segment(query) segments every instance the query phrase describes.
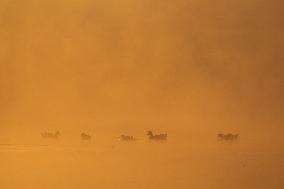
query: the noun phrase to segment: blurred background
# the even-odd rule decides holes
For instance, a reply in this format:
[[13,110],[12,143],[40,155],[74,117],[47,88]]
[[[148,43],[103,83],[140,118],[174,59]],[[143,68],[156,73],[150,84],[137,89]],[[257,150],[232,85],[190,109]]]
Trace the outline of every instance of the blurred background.
[[[282,2],[275,0],[228,0],[178,0],[174,1],[162,0],[151,1],[109,0],[25,0],[1,0],[0,5],[0,145],[1,163],[5,167],[0,171],[2,188],[80,188],[116,188],[190,188],[283,188],[283,160],[284,152],[282,148],[283,141],[284,69],[282,49],[284,45]],[[145,135],[147,130],[169,134],[169,141],[166,145],[149,144]],[[240,133],[239,141],[232,144],[219,143],[216,139],[216,133]],[[134,135],[141,139],[137,144],[120,144],[116,139],[121,134]],[[40,133],[58,131],[62,133],[61,141],[46,141],[41,138]],[[91,143],[82,144],[79,137],[81,132],[90,133],[94,139]],[[250,171],[243,172],[247,160],[252,164]],[[119,187],[112,183],[120,183]]]

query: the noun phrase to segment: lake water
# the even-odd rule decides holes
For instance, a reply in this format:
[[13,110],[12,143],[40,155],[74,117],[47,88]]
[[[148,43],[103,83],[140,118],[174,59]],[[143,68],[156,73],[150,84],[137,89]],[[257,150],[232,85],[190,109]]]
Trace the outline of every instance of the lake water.
[[179,138],[171,138],[167,143],[158,143],[141,140],[134,142],[121,142],[115,138],[111,140],[94,140],[87,142],[76,141],[71,144],[62,140],[56,141],[41,140],[38,144],[0,144],[0,160],[1,164],[0,175],[0,189],[7,189],[80,189],[107,188],[140,189],[171,189],[176,188],[183,189],[228,189],[250,189],[254,188],[263,189],[284,189],[284,152],[280,144],[275,144],[276,148],[272,148],[273,144],[260,143],[252,140],[244,139],[231,143],[218,141],[214,138],[204,141],[195,139]]

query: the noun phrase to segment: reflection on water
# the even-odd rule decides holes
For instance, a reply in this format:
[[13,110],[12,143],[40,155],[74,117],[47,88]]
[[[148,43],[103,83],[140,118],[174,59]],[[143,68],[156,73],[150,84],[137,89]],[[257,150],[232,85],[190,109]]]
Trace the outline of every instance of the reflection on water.
[[53,188],[51,189],[72,188],[146,188],[150,189],[155,188],[193,188],[198,189],[253,188],[264,189],[269,188],[278,189],[282,189],[284,185],[284,155],[283,151],[260,147],[256,148],[257,144],[250,141],[240,141],[233,143],[226,143],[215,140],[209,142],[195,141],[188,141],[187,139],[177,140],[172,139],[165,143],[155,143],[144,140],[129,143],[116,140],[111,141],[81,142],[70,144],[61,142],[47,141],[44,143],[36,145],[32,144],[0,144],[0,158],[1,162],[0,179],[1,188],[9,189],[24,188]]

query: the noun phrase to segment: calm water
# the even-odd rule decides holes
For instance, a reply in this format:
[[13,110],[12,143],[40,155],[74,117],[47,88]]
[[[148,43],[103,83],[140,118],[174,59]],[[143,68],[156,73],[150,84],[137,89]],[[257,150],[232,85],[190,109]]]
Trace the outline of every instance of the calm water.
[[284,185],[284,156],[283,149],[271,148],[270,144],[264,145],[252,140],[243,139],[237,142],[231,143],[224,143],[212,138],[212,140],[200,141],[192,139],[181,138],[183,139],[172,139],[165,143],[153,143],[146,140],[139,140],[133,143],[124,143],[115,139],[111,140],[99,140],[88,142],[82,142],[78,141],[71,144],[61,141],[40,141],[41,144],[0,144],[0,158],[1,162],[0,177],[0,188],[7,189],[32,189],[36,188],[59,189],[65,188],[72,189],[82,188],[86,189],[97,188],[121,188],[125,189],[140,188],[154,189],[161,188],[173,189],[171,188],[220,189],[226,188],[235,189],[250,189],[254,188],[265,189],[269,188],[274,189],[283,189]]

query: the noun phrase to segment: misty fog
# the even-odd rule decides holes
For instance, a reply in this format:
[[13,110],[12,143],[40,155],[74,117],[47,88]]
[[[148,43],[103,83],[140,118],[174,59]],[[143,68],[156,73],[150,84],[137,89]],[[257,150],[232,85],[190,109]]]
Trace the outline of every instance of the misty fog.
[[[26,0],[1,0],[0,5],[0,189],[65,188],[191,188],[210,189],[237,188],[280,189],[284,187],[283,176],[284,161],[283,138],[284,75],[283,52],[284,42],[283,29],[284,17],[282,11],[283,3],[276,0],[216,0],[137,1],[123,0]],[[166,143],[149,142],[146,133],[149,129],[157,133],[168,133],[168,139]],[[239,139],[233,142],[219,141],[216,136],[219,133],[239,133]],[[57,140],[45,140],[40,133],[61,131],[62,136]],[[138,138],[135,142],[123,142],[118,140],[121,134],[132,135]],[[93,136],[91,141],[80,141],[82,131]]]

